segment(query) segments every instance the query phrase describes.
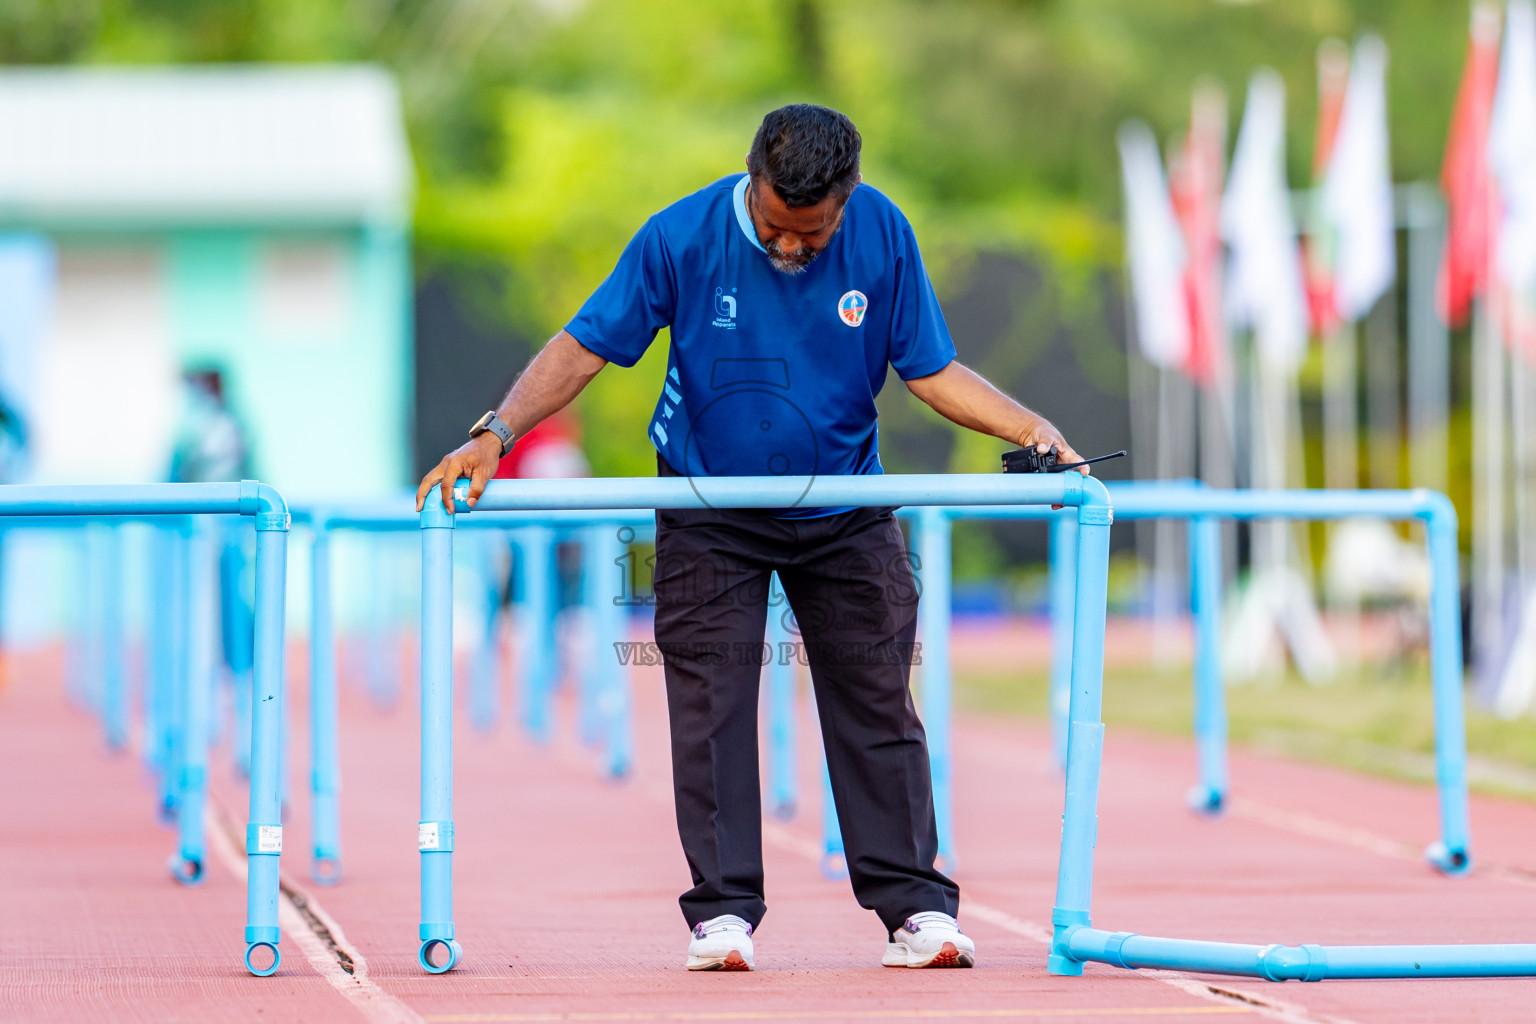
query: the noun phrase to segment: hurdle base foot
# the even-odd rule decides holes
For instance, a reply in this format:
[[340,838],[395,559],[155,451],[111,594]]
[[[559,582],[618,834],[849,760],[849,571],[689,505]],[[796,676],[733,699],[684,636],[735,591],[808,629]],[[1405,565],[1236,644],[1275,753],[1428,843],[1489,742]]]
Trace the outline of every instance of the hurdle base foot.
[[1189,790],[1185,798],[1186,805],[1193,811],[1204,816],[1213,817],[1222,816],[1226,811],[1225,800],[1226,794],[1222,791],[1206,785],[1197,785]]
[[317,884],[324,886],[333,886],[340,882],[343,874],[341,862],[339,856],[318,854],[313,857],[311,862],[310,877]]
[[1047,969],[1049,974],[1057,976],[1081,976],[1084,971],[1084,962],[1069,957],[1053,953],[1048,956]]
[[1463,849],[1449,850],[1442,841],[1435,841],[1427,847],[1424,855],[1427,862],[1447,877],[1463,877],[1471,871],[1472,861],[1470,854]]
[[[274,942],[260,941],[248,943],[244,958],[246,967],[251,974],[260,977],[272,976],[278,969],[281,962],[281,955],[278,945]],[[270,951],[271,957],[271,963],[263,967],[258,967],[255,962],[254,957],[258,950]]]
[[180,854],[174,854],[168,859],[167,868],[175,881],[185,886],[198,886],[204,881],[204,864],[201,858],[194,856],[187,856]]
[[[424,970],[432,974],[443,974],[457,966],[462,956],[462,946],[454,939],[429,939],[420,946],[418,953],[418,961]],[[432,958],[437,946],[447,955],[439,964]]]

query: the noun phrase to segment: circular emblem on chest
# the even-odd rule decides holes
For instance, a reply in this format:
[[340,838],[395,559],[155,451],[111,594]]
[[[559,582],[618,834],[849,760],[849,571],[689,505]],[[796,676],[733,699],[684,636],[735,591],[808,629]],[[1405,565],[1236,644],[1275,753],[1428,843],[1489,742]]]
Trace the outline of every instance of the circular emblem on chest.
[[851,327],[857,327],[861,325],[868,307],[867,297],[860,290],[850,290],[841,297],[838,303],[838,316],[844,324]]

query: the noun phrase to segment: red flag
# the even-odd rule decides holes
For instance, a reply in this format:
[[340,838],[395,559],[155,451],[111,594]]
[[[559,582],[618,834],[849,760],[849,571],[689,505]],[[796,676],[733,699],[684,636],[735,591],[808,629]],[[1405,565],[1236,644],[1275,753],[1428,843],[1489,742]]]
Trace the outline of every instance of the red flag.
[[1223,188],[1226,117],[1225,97],[1217,87],[1198,88],[1194,96],[1191,124],[1181,152],[1175,156],[1170,167],[1170,195],[1186,246],[1187,256],[1183,284],[1190,325],[1189,346],[1183,371],[1203,387],[1211,387],[1223,377],[1227,358],[1227,340],[1222,306],[1220,283],[1223,250],[1220,234],[1220,207]]
[[1334,238],[1323,214],[1320,190],[1330,163],[1346,96],[1349,74],[1349,50],[1340,40],[1328,39],[1321,44],[1318,51],[1319,110],[1313,162],[1313,182],[1319,190],[1309,215],[1308,230],[1304,240],[1305,282],[1309,318],[1314,334],[1327,338],[1340,323],[1334,295]]
[[1441,186],[1447,201],[1447,235],[1437,289],[1437,309],[1444,320],[1455,327],[1467,322],[1473,298],[1487,287],[1493,229],[1493,188],[1487,164],[1488,137],[1498,72],[1500,11],[1494,3],[1480,2],[1474,6],[1468,55],[1459,89],[1442,171]]

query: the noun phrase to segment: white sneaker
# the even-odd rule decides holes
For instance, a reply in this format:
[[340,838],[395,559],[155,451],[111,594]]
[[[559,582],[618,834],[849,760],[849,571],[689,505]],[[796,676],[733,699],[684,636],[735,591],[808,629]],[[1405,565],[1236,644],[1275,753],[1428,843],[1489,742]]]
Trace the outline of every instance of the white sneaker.
[[689,945],[687,967],[691,971],[749,971],[753,969],[753,943],[751,937],[753,926],[740,917],[733,915],[722,915],[696,925]]
[[882,963],[885,967],[932,968],[973,967],[975,962],[975,943],[961,932],[955,919],[941,912],[922,912],[909,917],[888,944]]

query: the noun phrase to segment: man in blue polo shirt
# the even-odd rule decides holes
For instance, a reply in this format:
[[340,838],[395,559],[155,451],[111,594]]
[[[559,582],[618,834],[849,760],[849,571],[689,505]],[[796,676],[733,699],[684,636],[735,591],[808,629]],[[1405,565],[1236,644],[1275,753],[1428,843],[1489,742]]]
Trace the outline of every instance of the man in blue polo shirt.
[[[516,437],[570,402],[605,365],[634,366],[661,328],[671,328],[668,365],[648,432],[661,475],[693,477],[706,498],[710,476],[880,474],[876,400],[891,366],[914,395],[956,423],[1021,446],[1058,447],[1064,462],[1080,459],[1055,428],[959,363],[910,226],[898,207],[860,178],[860,135],[844,114],[799,103],[768,113],[753,140],[745,174],[726,177],[654,215],[627,246],[616,267],[570,323],[532,360],[499,408],[475,423],[469,442],[445,458],[420,484],[418,509],[435,486],[451,511],[453,481],[469,476],[471,507]],[[926,742],[909,690],[918,587],[892,509],[797,507],[767,510],[682,510],[657,512],[655,635],[664,656],[679,833],[694,884],[679,901],[691,929],[690,970],[751,970],[754,930],[765,914],[757,734],[758,659],[738,657],[764,640],[771,573],[778,573],[809,663],[850,878],[859,904],[875,911],[888,933],[883,965],[895,967],[971,967],[975,945],[957,926],[958,887],[934,867],[937,843]]]

